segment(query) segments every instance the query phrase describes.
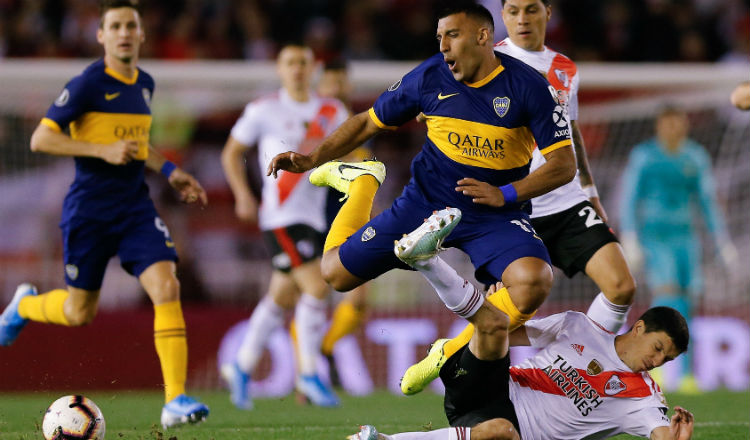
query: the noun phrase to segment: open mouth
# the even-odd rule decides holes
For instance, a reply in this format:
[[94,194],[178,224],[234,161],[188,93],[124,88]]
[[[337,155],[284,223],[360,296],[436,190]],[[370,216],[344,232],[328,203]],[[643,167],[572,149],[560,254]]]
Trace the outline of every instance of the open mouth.
[[446,64],[448,64],[450,70],[453,71],[455,70],[456,62],[454,59],[446,58],[445,60]]

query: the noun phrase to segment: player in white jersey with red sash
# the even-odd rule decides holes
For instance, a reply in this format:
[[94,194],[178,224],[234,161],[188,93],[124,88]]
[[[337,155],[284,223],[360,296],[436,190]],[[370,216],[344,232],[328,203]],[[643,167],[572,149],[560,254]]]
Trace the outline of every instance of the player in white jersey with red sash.
[[[629,270],[621,248],[606,222],[607,218],[599,199],[589,167],[583,138],[578,126],[578,99],[579,75],[575,63],[567,57],[549,48],[544,45],[546,26],[551,16],[551,6],[549,0],[504,0],[502,15],[509,37],[496,44],[495,50],[520,59],[544,75],[557,92],[559,100],[566,108],[570,125],[561,129],[570,129],[577,157],[578,173],[574,180],[532,200],[532,224],[548,248],[553,264],[570,277],[580,271],[586,273],[602,291],[592,304],[587,314],[608,329],[616,332],[625,321],[628,308],[632,302],[635,291],[635,282]],[[544,157],[535,150],[530,169],[535,170],[545,162]]]
[[327,190],[308,184],[307,175],[284,172],[278,179],[264,176],[261,206],[249,190],[243,156],[248,147],[257,145],[260,169],[265,169],[267,162],[277,154],[290,150],[304,154],[310,152],[348,116],[348,111],[339,100],[317,97],[310,89],[315,64],[312,49],[298,45],[286,45],[279,53],[277,67],[282,85],[280,91],[249,103],[233,128],[222,153],[222,165],[235,198],[235,210],[238,217],[245,222],[258,223],[272,257],[273,270],[268,294],[256,307],[248,323],[248,330],[234,362],[222,366],[222,374],[229,386],[232,402],[241,409],[252,409],[252,402],[249,391],[250,376],[260,359],[269,336],[275,329],[283,325],[285,309],[294,308],[297,333],[298,374],[297,389],[318,406],[337,406],[338,399],[328,385],[320,380],[316,368],[327,320],[327,300],[330,290],[320,273],[320,262],[327,225],[325,211]]
[[[545,46],[539,51],[527,50],[518,46],[509,37],[495,44],[495,50],[512,56],[529,65],[544,75],[557,92],[558,100],[565,108],[568,114],[569,121],[576,121],[578,117],[578,105],[577,94],[579,82],[579,77],[575,63],[567,57]],[[589,175],[588,167],[580,167],[579,171],[572,181],[538,197],[533,198],[533,207],[532,218],[557,213],[588,200],[587,196],[581,188],[580,174]],[[532,161],[531,169],[535,169],[545,162],[544,157],[535,149]],[[582,157],[585,161],[585,149]],[[563,130],[569,130],[569,127],[564,127]],[[593,188],[592,184],[588,185]]]
[[[259,166],[265,167],[269,158],[291,147],[300,152],[310,151],[328,134],[348,117],[348,112],[341,102],[335,99],[319,97],[311,93],[307,101],[301,102],[294,99],[287,90],[283,89],[248,104],[243,113],[232,128],[231,137],[243,145],[257,145]],[[263,231],[272,231],[295,224],[303,224],[323,233],[328,229],[325,210],[327,190],[310,185],[307,181],[307,175],[291,173],[285,173],[278,179],[263,175],[261,202],[258,211],[258,226]]]
[[[660,389],[646,371],[660,364],[660,358],[631,359],[624,348],[629,347],[644,351],[652,348],[650,344],[659,344],[668,358],[674,358],[682,349],[670,353],[665,349],[670,345],[658,339],[642,342],[638,345],[623,342],[581,312],[567,312],[528,322],[524,333],[530,345],[543,350],[510,370],[510,398],[514,405],[522,437],[526,440],[543,439],[591,439],[606,438],[623,432],[649,438],[656,427],[669,426],[669,419],[666,415],[668,408]],[[670,317],[679,313],[672,309],[664,310],[654,308],[650,312],[655,320],[664,315]],[[512,335],[511,342],[525,342],[521,335]],[[644,320],[643,316],[634,329],[639,330]],[[635,338],[632,333],[618,338]]]
[[[440,376],[446,386],[445,411],[451,427],[432,431],[383,435],[370,425],[361,427],[360,432],[349,437],[353,440],[464,440],[495,439],[553,440],[603,439],[624,433],[657,440],[690,440],[693,428],[693,415],[677,406],[672,417],[666,416],[669,409],[659,387],[647,372],[673,359],[688,348],[689,333],[686,321],[676,310],[666,307],[655,307],[644,313],[627,333],[616,336],[580,312],[566,312],[527,322],[509,335],[505,326],[492,333],[475,332],[469,344],[447,359],[440,371]],[[509,345],[530,345],[542,350],[516,367],[509,368]],[[459,277],[454,271],[446,277]]]

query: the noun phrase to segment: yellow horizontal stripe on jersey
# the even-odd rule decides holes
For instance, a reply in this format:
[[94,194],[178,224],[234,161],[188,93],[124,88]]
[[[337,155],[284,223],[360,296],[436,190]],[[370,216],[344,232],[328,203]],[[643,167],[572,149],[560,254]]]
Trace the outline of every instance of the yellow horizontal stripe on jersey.
[[531,159],[535,143],[533,136],[528,127],[508,128],[441,116],[427,116],[428,137],[446,156],[459,163],[471,166],[500,170],[512,169],[527,165]]
[[46,126],[57,132],[62,132],[61,128],[57,122],[51,119],[44,117],[40,122],[41,124]]
[[88,112],[70,124],[70,131],[72,139],[102,144],[109,144],[121,140],[134,140],[138,142],[138,153],[135,159],[140,160],[146,160],[148,156],[149,135],[152,119],[150,114],[109,113],[101,112]]
[[561,141],[560,141],[553,144],[543,149],[540,149],[540,153],[544,155],[561,148],[572,145],[572,141],[570,139],[566,139]]
[[379,127],[383,129],[394,130],[395,130],[399,127],[389,126],[387,125],[382,122],[375,113],[374,108],[370,108],[368,112],[369,115],[372,121]]

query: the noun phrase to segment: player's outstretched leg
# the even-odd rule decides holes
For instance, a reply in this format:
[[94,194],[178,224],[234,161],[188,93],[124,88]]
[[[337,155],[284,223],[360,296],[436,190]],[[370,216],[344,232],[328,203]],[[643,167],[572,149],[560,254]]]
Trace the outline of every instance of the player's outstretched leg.
[[193,398],[184,394],[181,394],[176,397],[164,405],[161,415],[161,423],[163,428],[166,429],[186,424],[192,424],[204,421],[209,414],[209,410],[207,406]]
[[230,400],[237,408],[247,410],[253,409],[253,402],[250,395],[249,389],[250,379],[250,375],[241,370],[236,360],[221,366],[221,375],[230,391]]
[[434,211],[432,215],[425,220],[423,224],[409,234],[405,234],[400,240],[395,241],[394,246],[394,253],[401,260],[407,264],[412,265],[417,261],[429,259],[442,250],[442,243],[460,221],[462,215],[460,209],[448,207],[439,211]]
[[11,301],[0,316],[0,345],[5,346],[11,345],[16,339],[29,320],[19,316],[18,309],[21,299],[28,296],[37,295],[37,288],[29,283],[25,283],[18,286]]
[[442,367],[445,363],[447,359],[443,351],[444,346],[450,339],[437,339],[432,345],[426,357],[417,363],[408,368],[401,380],[400,385],[402,392],[406,395],[412,395],[421,392],[430,383],[437,378]]
[[362,162],[351,162],[331,161],[321,165],[314,170],[309,177],[309,181],[316,186],[327,186],[335,189],[344,194],[343,200],[349,197],[351,184],[357,178],[364,175],[372,175],[378,182],[378,184],[382,184],[386,176],[386,172],[385,165],[381,162],[373,160],[367,160]]
[[347,440],[381,440],[386,437],[379,434],[375,427],[371,425],[360,425],[360,431],[354,434],[347,437]]

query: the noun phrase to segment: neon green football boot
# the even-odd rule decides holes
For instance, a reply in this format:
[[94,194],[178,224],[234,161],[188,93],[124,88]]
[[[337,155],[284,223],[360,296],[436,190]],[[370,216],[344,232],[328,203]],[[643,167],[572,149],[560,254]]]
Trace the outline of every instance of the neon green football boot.
[[382,184],[386,176],[386,172],[385,165],[381,162],[373,160],[368,160],[361,162],[343,162],[336,160],[325,163],[316,168],[309,176],[310,183],[317,186],[327,186],[335,189],[344,194],[342,201],[349,197],[349,193],[351,184],[355,179],[363,175],[371,175],[377,180],[379,184]]
[[403,394],[410,395],[416,394],[420,392],[439,376],[440,370],[445,363],[447,359],[444,354],[443,347],[450,339],[437,339],[432,345],[426,357],[417,363],[408,368],[401,380],[400,385]]

